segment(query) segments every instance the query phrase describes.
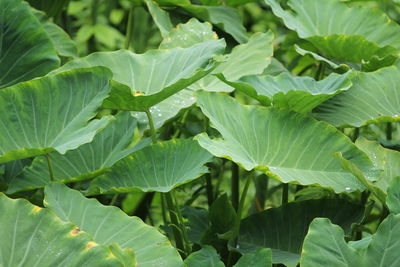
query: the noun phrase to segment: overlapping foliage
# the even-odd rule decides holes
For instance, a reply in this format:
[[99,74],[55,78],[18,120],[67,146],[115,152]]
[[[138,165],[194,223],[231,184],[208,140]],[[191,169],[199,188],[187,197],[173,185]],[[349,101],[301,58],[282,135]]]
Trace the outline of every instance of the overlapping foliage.
[[70,0],[56,1],[34,0],[0,0],[0,241],[0,266],[273,266],[399,266],[397,252],[400,248],[400,6],[398,1],[279,0],[183,0]]

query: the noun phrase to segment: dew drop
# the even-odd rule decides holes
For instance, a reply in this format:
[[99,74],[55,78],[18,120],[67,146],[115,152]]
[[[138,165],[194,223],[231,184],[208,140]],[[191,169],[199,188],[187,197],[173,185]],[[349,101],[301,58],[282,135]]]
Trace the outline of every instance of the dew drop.
[[347,191],[350,191],[352,189],[349,187],[345,187],[346,192]]

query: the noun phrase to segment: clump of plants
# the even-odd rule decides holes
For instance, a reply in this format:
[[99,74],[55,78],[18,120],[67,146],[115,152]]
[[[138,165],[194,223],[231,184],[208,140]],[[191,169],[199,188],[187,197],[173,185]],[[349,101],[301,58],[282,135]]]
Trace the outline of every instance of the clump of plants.
[[386,1],[292,0],[287,1],[217,0],[182,1],[168,0],[70,0],[56,1],[34,0],[0,0],[0,266],[261,266],[399,266],[400,224],[400,3]]

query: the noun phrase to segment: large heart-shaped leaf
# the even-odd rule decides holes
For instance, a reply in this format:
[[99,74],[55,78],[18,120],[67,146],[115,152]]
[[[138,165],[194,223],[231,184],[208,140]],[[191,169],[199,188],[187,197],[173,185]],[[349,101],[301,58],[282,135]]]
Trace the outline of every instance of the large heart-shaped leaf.
[[362,206],[338,199],[320,199],[318,200],[308,200],[300,202],[292,202],[277,208],[272,208],[250,216],[242,220],[238,240],[238,250],[243,253],[255,252],[260,248],[272,248],[272,263],[282,263],[288,266],[296,266],[300,258],[303,241],[306,235],[309,226],[313,219],[317,217],[324,217],[329,218],[335,223],[340,225],[346,229],[346,232],[351,232],[351,224],[360,221],[363,214],[363,210]]
[[219,39],[215,32],[213,32],[211,24],[207,22],[201,23],[196,18],[191,18],[188,22],[183,24],[179,24],[166,35],[163,39],[159,47],[161,49],[169,49],[179,47],[189,47],[195,44],[216,39]]
[[240,258],[236,264],[235,263],[234,267],[246,267],[250,266],[255,267],[272,267],[272,253],[270,249],[262,248],[253,253],[249,253],[242,256]]
[[396,23],[392,21],[384,14],[366,7],[361,6],[352,8],[348,7],[343,3],[337,0],[290,0],[288,3],[292,10],[284,11],[277,0],[265,0],[271,7],[275,15],[282,18],[286,26],[291,29],[296,31],[300,37],[306,39],[312,43],[325,55],[335,59],[360,63],[369,60],[375,56],[381,58],[395,54],[400,48],[400,26]]
[[297,77],[284,72],[277,76],[263,75],[265,76],[248,76],[244,77],[237,82],[229,82],[226,77],[220,76],[221,79],[238,90],[256,99],[265,105],[271,105],[286,108],[299,112],[305,113],[310,111],[315,107],[326,100],[341,92],[350,89],[351,83],[347,75],[331,74],[325,80],[317,81],[310,77]]
[[380,266],[395,267],[400,265],[400,259],[397,254],[400,248],[400,239],[397,238],[400,234],[400,215],[389,215],[380,225],[377,231],[365,245],[358,248],[345,243],[343,231],[339,226],[333,224],[327,219],[318,218],[311,223],[310,228],[304,242],[300,265],[303,266],[313,266],[317,267],[328,266],[338,267],[345,266],[358,266],[373,267]]
[[44,75],[53,69],[57,68],[59,64],[59,59],[51,41],[47,34],[33,13],[28,4],[21,0],[0,0],[0,30],[1,34],[0,39],[0,88],[10,86],[19,82],[29,80],[36,77]]
[[135,54],[129,51],[123,50],[112,52],[104,52],[94,53],[84,58],[72,61],[52,73],[61,72],[69,69],[94,66],[103,66],[107,67],[112,71],[114,75],[113,79],[117,82],[113,88],[110,97],[104,101],[103,107],[109,108],[127,110],[144,111],[157,104],[172,95],[187,87],[212,71],[214,64],[209,64],[210,60],[224,49],[225,45],[224,40],[214,40],[205,42],[186,48],[176,48],[168,50],[154,50],[141,54]]
[[225,266],[223,262],[220,259],[220,257],[217,252],[213,247],[209,246],[204,246],[202,249],[191,254],[189,256],[184,262],[186,267],[204,267],[208,266],[223,267]]
[[99,120],[90,120],[96,115],[96,111],[109,93],[109,81],[111,74],[107,69],[100,67],[95,68],[76,70],[50,77],[46,77],[18,84],[0,91],[0,136],[0,163],[45,154],[55,150],[62,154],[91,141],[96,133],[107,125],[110,117],[104,117]]
[[65,57],[78,57],[78,52],[77,48],[75,44],[64,30],[60,27],[54,23],[48,20],[43,12],[35,11],[37,10],[32,10],[32,11],[41,23],[44,29],[50,38],[51,41],[58,54]]
[[[219,65],[212,73],[215,74],[221,73],[228,80],[235,81],[246,75],[252,75],[261,74],[268,66],[271,62],[273,51],[273,40],[274,36],[272,32],[270,31],[266,33],[256,33],[249,38],[248,42],[234,47],[231,53],[227,55],[227,60]],[[190,86],[190,88],[197,90],[215,91],[220,92],[229,92],[233,90],[231,86],[221,81],[213,75],[209,75]]]
[[31,204],[25,200],[13,200],[0,193],[0,223],[2,227],[0,234],[1,245],[0,248],[0,262],[2,266],[41,266],[45,267],[62,266],[123,266],[115,258],[108,249],[92,241],[92,239],[90,235],[79,230],[72,224],[63,222],[47,210]]
[[380,144],[375,141],[370,141],[364,138],[360,138],[356,140],[356,145],[368,155],[372,160],[377,168],[383,170],[377,181],[375,185],[381,189],[386,192],[391,182],[395,177],[400,176],[400,152],[382,147]]
[[160,266],[161,262],[164,266],[182,266],[182,261],[178,253],[172,246],[168,239],[160,233],[154,228],[145,224],[137,217],[130,217],[117,208],[110,206],[103,206],[95,199],[87,199],[82,194],[75,190],[70,189],[61,183],[53,183],[45,187],[45,205],[64,221],[73,223],[82,230],[92,235],[94,240],[100,244],[109,245],[115,242],[119,244],[122,248],[131,248],[134,252],[139,266]]
[[[64,183],[92,178],[105,172],[116,162],[135,151],[137,147],[127,147],[131,142],[134,131],[136,127],[136,119],[131,116],[128,112],[116,115],[116,120],[112,121],[105,129],[95,136],[92,142],[70,151],[63,155],[53,152],[49,154],[53,173],[53,179]],[[33,161],[30,167],[24,169],[21,175],[15,176],[8,180],[9,185],[7,193],[13,193],[17,191],[42,187],[49,183],[50,179],[47,160],[42,157],[36,157]]]
[[121,160],[112,167],[111,171],[95,179],[91,184],[91,192],[96,193],[98,190],[100,193],[111,192],[129,192],[136,188],[146,191],[152,191],[167,192],[176,187],[192,180],[207,172],[207,168],[203,165],[211,160],[212,156],[210,153],[198,145],[196,141],[188,139],[177,139],[156,144],[146,147]]
[[359,127],[369,123],[389,121],[396,121],[400,120],[400,69],[396,67],[392,66],[374,72],[368,73],[359,72],[354,74],[351,79],[353,85],[349,90],[338,95],[330,99],[318,107],[315,112],[315,116],[319,119],[324,120],[336,126],[344,126],[349,125]]
[[217,93],[199,92],[198,103],[204,113],[210,120],[213,125],[221,134],[224,139],[211,140],[205,133],[197,136],[200,145],[216,156],[229,158],[249,170],[256,168],[263,171],[284,182],[293,182],[306,185],[311,184],[318,184],[325,187],[329,187],[338,192],[357,190],[364,190],[364,186],[350,173],[342,170],[340,163],[333,156],[333,152],[342,152],[347,158],[351,158],[364,172],[372,176],[373,164],[365,154],[361,151],[345,136],[329,124],[317,121],[307,116],[281,109],[244,106],[240,104],[232,98]]

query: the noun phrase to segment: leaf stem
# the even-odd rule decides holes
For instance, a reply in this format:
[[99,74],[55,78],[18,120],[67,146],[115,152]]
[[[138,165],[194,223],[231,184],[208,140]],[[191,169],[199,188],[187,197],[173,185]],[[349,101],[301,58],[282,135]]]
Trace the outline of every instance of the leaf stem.
[[184,245],[185,243],[185,249],[186,255],[189,255],[191,252],[191,246],[189,241],[188,234],[186,228],[184,224],[184,220],[179,207],[174,191],[173,190],[169,192],[172,197],[175,204],[176,210],[178,216],[179,222],[179,228],[181,229]]
[[233,208],[237,211],[238,211],[239,199],[239,189],[240,185],[239,176],[239,166],[233,162],[232,161],[231,172],[231,200]]
[[157,142],[156,129],[155,131],[154,121],[151,113],[149,109],[145,111],[147,116],[150,129],[151,136],[153,144],[156,144]]
[[289,203],[288,202],[289,186],[289,184],[288,183],[284,183],[282,189],[282,205],[285,204]]
[[51,161],[50,155],[48,153],[44,155],[47,161],[49,173],[50,179],[52,181],[54,181],[54,175],[52,166]]
[[322,80],[324,77],[326,67],[326,63],[324,62],[320,62],[318,66],[318,68],[315,74],[315,80]]
[[114,206],[114,205],[116,202],[118,198],[118,194],[114,194],[109,204],[109,206]]
[[126,33],[125,43],[124,48],[128,50],[129,50],[132,37],[133,31],[133,26],[134,18],[133,20],[134,11],[136,6],[134,5],[130,7],[128,17],[128,21]]
[[183,233],[180,232],[180,226],[179,219],[176,207],[174,204],[173,199],[171,195],[171,191],[163,194],[165,198],[165,202],[170,214],[170,219],[173,226],[172,228],[175,242],[176,248],[182,252],[183,252],[183,257],[187,256],[186,255],[183,238]]
[[206,173],[208,174],[205,174],[206,187],[207,197],[209,207],[211,206],[214,200],[214,196],[212,182],[211,174],[210,173]]
[[389,140],[387,141],[392,140],[392,123],[390,122],[387,123],[386,132],[386,139]]

